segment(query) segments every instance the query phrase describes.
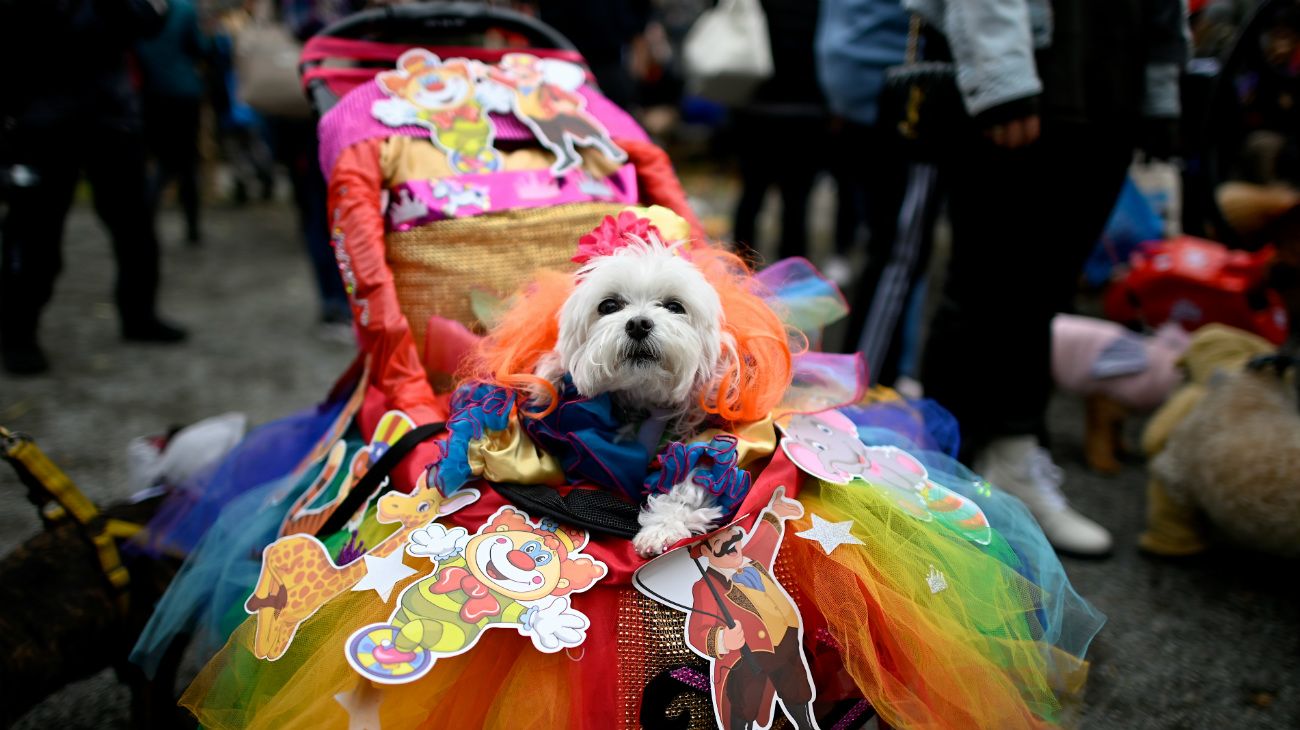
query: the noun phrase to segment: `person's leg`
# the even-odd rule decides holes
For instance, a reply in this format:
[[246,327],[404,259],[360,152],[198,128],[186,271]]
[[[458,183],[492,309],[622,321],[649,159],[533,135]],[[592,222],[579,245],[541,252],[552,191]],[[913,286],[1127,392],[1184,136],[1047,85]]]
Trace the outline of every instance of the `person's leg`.
[[192,244],[198,244],[201,239],[199,220],[200,215],[198,138],[200,123],[200,102],[196,100],[177,100],[177,147],[175,153],[176,177],[178,184],[178,197],[184,213],[186,228],[186,241]]
[[1039,272],[1054,247],[1045,243],[1060,227],[1036,231],[1031,209],[1035,186],[1051,186],[1054,179],[1040,177],[1042,143],[1027,149],[1007,151],[973,135],[943,170],[949,191],[949,214],[953,234],[952,250],[940,305],[931,326],[922,372],[926,393],[951,411],[961,425],[964,455],[968,457],[998,436],[1039,433],[1042,416],[1040,406],[1050,388],[1050,371],[1041,361],[1047,354],[1039,332],[1050,317],[1041,313],[1050,307],[1042,300],[1041,277],[1025,272]]
[[899,373],[899,355],[910,295],[926,268],[933,240],[933,231],[939,200],[937,192],[938,169],[927,164],[909,164],[906,168],[903,196],[892,225],[893,241],[872,241],[872,261],[869,265],[872,287],[860,286],[855,304],[861,312],[858,316],[862,324],[854,332],[858,333],[857,351],[863,354],[871,368],[872,382],[892,386]]
[[865,210],[869,233],[867,266],[853,290],[845,350],[861,352],[867,361],[873,383],[891,385],[898,374],[898,356],[906,306],[913,288],[924,271],[933,238],[933,227],[939,201],[937,190],[938,171],[932,166],[912,163],[889,138],[873,128],[851,126],[845,130],[858,140],[848,148],[855,152],[854,164],[867,172],[862,178]]
[[781,239],[779,244],[777,259],[808,255],[808,209],[812,192],[818,172],[816,168],[799,166],[787,170],[777,183],[781,198]]
[[765,143],[767,121],[763,116],[737,113],[734,128],[741,181],[741,194],[734,214],[732,237],[738,253],[751,262],[757,262],[760,257],[757,247],[757,220],[769,188],[775,180],[772,166],[766,156]]
[[86,166],[93,192],[96,212],[109,231],[117,264],[116,300],[124,339],[157,342],[177,342],[185,339],[185,332],[161,321],[157,316],[156,303],[159,281],[160,253],[150,206],[145,166],[145,147],[142,133],[100,129],[87,147]]
[[[846,352],[857,351],[872,299],[877,288],[892,245],[906,187],[907,161],[893,151],[886,137],[874,128],[855,124],[846,124],[843,133],[845,148],[844,154],[848,167],[856,172],[863,217],[867,230],[867,260],[865,268],[848,293],[850,308],[845,339],[841,348]],[[868,364],[874,382],[879,363],[869,360]]]
[[853,252],[858,243],[858,238],[865,216],[863,181],[870,173],[863,165],[864,156],[856,150],[857,139],[855,133],[858,127],[844,120],[833,133],[832,151],[828,165],[836,186],[836,211],[834,241],[834,256],[846,260]]
[[294,174],[294,193],[299,210],[302,229],[321,299],[322,321],[332,324],[350,323],[351,309],[331,242],[327,209],[327,186],[318,164],[317,143],[315,136],[311,135],[297,170]]
[[1076,128],[1045,125],[1043,138],[1029,149],[1003,151],[982,140],[970,142],[951,166],[949,211],[953,228],[953,251],[940,309],[932,325],[924,360],[923,380],[927,393],[955,414],[962,429],[963,450],[985,477],[1026,501],[1054,546],[1078,553],[1098,554],[1108,551],[1112,540],[1103,528],[1069,508],[1060,490],[1062,474],[1043,447],[1047,403],[1051,393],[1050,340],[1051,317],[1072,300],[1082,262],[1105,222],[1119,188],[1129,154],[1124,145]]
[[768,140],[767,145],[772,151],[776,177],[775,182],[781,197],[781,235],[777,255],[778,259],[808,255],[809,232],[808,227],[808,210],[813,189],[819,174],[826,168],[825,157],[811,149],[795,149],[789,140],[822,139],[828,133],[824,117],[811,116],[794,116],[780,121],[775,133],[780,136]]
[[52,297],[54,284],[62,266],[61,245],[64,224],[79,175],[76,155],[52,139],[32,139],[25,135],[15,138],[16,159],[8,195],[8,209],[0,242],[0,345],[6,370],[15,374],[34,374],[48,370],[48,363],[39,346],[37,337],[40,314]]
[[[835,187],[835,216],[832,253],[820,263],[822,273],[843,290],[853,284],[854,274],[852,257],[859,244],[865,218],[864,189],[863,180],[870,172],[860,164],[865,155],[859,153],[854,147],[857,142],[854,132],[858,127],[847,120],[835,119],[829,126],[829,152],[825,155],[827,171],[832,175]],[[850,347],[852,343],[846,343],[843,347]]]

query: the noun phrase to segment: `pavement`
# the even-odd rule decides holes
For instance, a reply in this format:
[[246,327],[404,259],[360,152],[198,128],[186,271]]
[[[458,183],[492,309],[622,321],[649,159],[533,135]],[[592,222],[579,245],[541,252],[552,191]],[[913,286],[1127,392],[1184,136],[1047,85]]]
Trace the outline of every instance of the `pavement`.
[[[174,347],[128,345],[119,341],[111,297],[113,266],[107,239],[87,206],[78,204],[68,222],[65,247],[66,267],[44,321],[43,340],[55,368],[49,376],[19,380],[0,374],[0,424],[28,433],[96,501],[122,500],[137,489],[127,479],[126,448],[129,439],[230,410],[243,411],[256,424],[310,405],[322,397],[350,360],[351,350],[317,325],[315,296],[307,260],[295,231],[293,213],[284,203],[208,209],[200,248],[181,244],[180,224],[171,210],[161,220],[165,262],[162,311],[193,333],[189,343]],[[1295,564],[1242,554],[1220,554],[1188,561],[1158,561],[1141,556],[1133,547],[1143,519],[1145,473],[1140,461],[1131,460],[1117,477],[1094,476],[1081,465],[1082,406],[1078,401],[1060,396],[1050,410],[1054,454],[1067,473],[1066,493],[1078,508],[1112,529],[1118,546],[1107,560],[1063,560],[1077,590],[1108,615],[1108,623],[1092,646],[1092,675],[1077,719],[1083,728],[1226,729],[1300,728],[1300,605]],[[16,728],[129,728],[128,694],[108,671],[60,691],[22,719]],[[14,474],[0,468],[0,551],[6,552],[40,528]],[[699,202],[720,227],[733,185],[687,180],[688,188],[708,198]],[[1135,441],[1140,421],[1128,425]],[[827,216],[813,216],[816,225],[825,226]]]

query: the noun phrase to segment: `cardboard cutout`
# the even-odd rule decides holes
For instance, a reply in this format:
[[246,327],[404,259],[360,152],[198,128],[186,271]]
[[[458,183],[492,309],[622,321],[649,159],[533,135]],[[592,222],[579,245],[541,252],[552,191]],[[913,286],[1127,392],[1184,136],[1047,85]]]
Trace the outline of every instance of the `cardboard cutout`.
[[341,566],[333,562],[324,544],[311,535],[299,534],[281,538],[266,547],[262,555],[262,568],[253,593],[245,603],[245,611],[257,617],[253,652],[257,657],[273,661],[284,655],[301,624],[331,599],[361,584],[364,589],[385,590],[378,585],[379,575],[369,578],[372,567],[391,577],[400,573],[396,564],[385,560],[405,546],[408,535],[427,526],[438,517],[450,514],[475,501],[480,493],[469,488],[447,498],[429,485],[427,471],[411,494],[391,492],[378,499],[377,520],[381,523],[399,523],[399,529],[360,558]]
[[462,58],[442,59],[426,50],[417,48],[406,51],[399,57],[396,70],[379,73],[375,80],[389,97],[375,102],[371,109],[373,117],[387,126],[417,125],[428,129],[433,143],[446,154],[453,169],[460,173],[498,172],[502,167],[502,157],[494,145],[496,130],[487,112],[508,110],[509,100],[490,85],[481,84],[485,74],[483,63]]
[[603,563],[580,553],[590,538],[587,532],[557,525],[547,520],[533,522],[524,512],[504,506],[471,537],[462,526],[447,530],[439,524],[411,533],[407,553],[431,559],[437,566],[429,575],[405,588],[388,622],[364,627],[351,636],[345,649],[347,660],[359,674],[377,683],[394,684],[413,682],[426,674],[438,658],[455,656],[470,650],[488,628],[511,628],[530,638],[538,650],[551,654],[583,643],[590,620],[570,605],[569,594],[587,590],[609,571]]
[[887,495],[895,505],[916,519],[927,522],[936,519],[960,533],[964,538],[981,545],[988,545],[993,536],[987,518],[978,504],[968,498],[930,480],[925,466],[909,453],[893,446],[866,446],[858,436],[856,426],[843,414],[833,409],[811,414],[794,414],[783,424],[779,424],[784,434],[781,445],[786,454],[800,469],[824,482],[855,488],[876,489]]
[[721,730],[766,729],[773,723],[777,699],[793,727],[806,730],[817,727],[812,711],[815,689],[803,649],[803,623],[796,604],[774,576],[774,567],[787,520],[803,516],[803,507],[796,501],[784,498],[784,488],[779,487],[748,533],[735,523],[707,535],[699,541],[664,554],[636,571],[633,586],[652,599],[686,613],[685,642],[694,652],[710,661],[711,692],[717,725]]
[[498,67],[490,69],[491,79],[514,91],[513,108],[514,115],[531,130],[539,143],[555,155],[556,160],[549,171],[558,178],[583,164],[575,146],[594,147],[611,160],[618,163],[626,162],[627,154],[611,140],[605,127],[586,111],[586,100],[578,91],[586,81],[585,71],[575,64],[553,59],[540,59],[527,53],[510,53],[503,57]]
[[[413,420],[401,411],[394,410],[384,414],[377,423],[370,444],[354,453],[347,470],[340,475],[340,470],[346,456],[347,444],[345,439],[338,440],[327,454],[325,463],[313,482],[294,503],[287,513],[279,532],[281,537],[300,533],[314,534],[329,518],[374,463],[403,436],[415,427]],[[349,521],[349,526],[355,528],[355,523],[367,512],[364,505]]]

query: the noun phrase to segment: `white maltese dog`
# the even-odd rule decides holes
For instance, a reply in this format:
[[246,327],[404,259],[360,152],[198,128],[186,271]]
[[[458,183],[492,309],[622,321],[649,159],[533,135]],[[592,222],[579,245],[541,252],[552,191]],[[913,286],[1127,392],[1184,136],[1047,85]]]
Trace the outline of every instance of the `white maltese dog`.
[[[578,271],[576,286],[560,311],[557,349],[541,362],[537,374],[555,383],[567,372],[577,390],[584,398],[609,393],[624,410],[647,416],[648,424],[629,428],[629,438],[639,438],[653,454],[665,427],[675,438],[686,439],[698,431],[706,416],[699,403],[707,386],[716,379],[725,352],[735,352],[731,337],[722,331],[722,308],[718,293],[694,265],[651,233],[648,240],[637,239],[613,253],[594,258]],[[641,555],[657,554],[678,540],[708,531],[723,513],[706,490],[685,480],[665,494],[650,496],[639,517],[640,529],[632,542]]]

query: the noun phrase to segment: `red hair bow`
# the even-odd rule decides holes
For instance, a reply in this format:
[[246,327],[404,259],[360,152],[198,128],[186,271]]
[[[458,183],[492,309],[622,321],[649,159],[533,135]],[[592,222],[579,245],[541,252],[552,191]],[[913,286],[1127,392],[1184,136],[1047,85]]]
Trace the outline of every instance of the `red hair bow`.
[[658,229],[647,219],[625,210],[620,212],[617,217],[607,215],[600,224],[588,234],[578,240],[578,250],[571,260],[582,265],[594,258],[610,255],[637,239],[649,242],[652,232],[655,238],[662,238]]

